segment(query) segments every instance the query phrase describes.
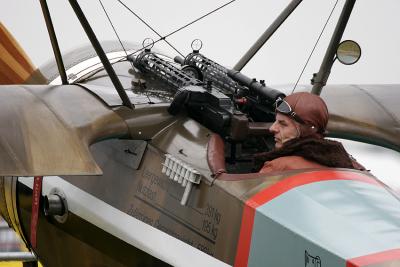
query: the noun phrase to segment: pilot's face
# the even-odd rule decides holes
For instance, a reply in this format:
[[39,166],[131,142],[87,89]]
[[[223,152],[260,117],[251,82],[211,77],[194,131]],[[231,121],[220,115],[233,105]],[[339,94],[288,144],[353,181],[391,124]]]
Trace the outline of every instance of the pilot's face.
[[275,142],[275,148],[279,149],[280,148],[282,147],[284,143],[300,136],[300,130],[298,123],[293,120],[288,116],[280,113],[276,113],[276,119],[272,126],[270,127],[270,131],[274,134]]

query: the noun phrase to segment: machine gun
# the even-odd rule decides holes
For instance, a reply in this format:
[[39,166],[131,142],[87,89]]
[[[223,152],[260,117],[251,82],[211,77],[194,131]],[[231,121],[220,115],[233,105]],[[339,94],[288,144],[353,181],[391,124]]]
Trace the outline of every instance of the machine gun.
[[182,70],[184,71],[189,69],[191,73],[196,72],[200,74],[194,76],[199,78],[206,83],[212,83],[218,87],[232,93],[234,101],[237,105],[238,109],[247,114],[255,121],[262,122],[269,122],[274,120],[275,113],[273,107],[277,99],[286,97],[282,92],[266,86],[265,85],[264,81],[259,82],[255,79],[251,79],[238,71],[228,69],[215,62],[201,54],[196,49],[184,59],[178,56],[174,58],[175,62],[179,63],[183,66]]
[[212,130],[234,141],[244,140],[249,135],[266,135],[265,122],[272,122],[275,116],[274,107],[275,101],[285,96],[282,92],[268,87],[261,83],[247,77],[239,72],[229,70],[199,53],[195,50],[185,58],[176,57],[174,61],[183,65],[182,70],[169,63],[147,49],[135,58],[130,58],[136,68],[143,72],[152,74],[164,81],[176,89],[176,94],[169,108],[169,112],[174,115],[178,113],[184,108],[190,116]]
[[184,108],[190,116],[198,121],[210,129],[224,136],[229,135],[231,117],[233,116],[233,105],[231,99],[226,95],[222,93],[215,87],[210,85],[206,85],[201,81],[195,78],[149,51],[144,51],[135,58],[130,58],[136,68],[145,73],[150,73],[171,86],[176,90],[175,96],[168,110],[171,114],[176,115]]

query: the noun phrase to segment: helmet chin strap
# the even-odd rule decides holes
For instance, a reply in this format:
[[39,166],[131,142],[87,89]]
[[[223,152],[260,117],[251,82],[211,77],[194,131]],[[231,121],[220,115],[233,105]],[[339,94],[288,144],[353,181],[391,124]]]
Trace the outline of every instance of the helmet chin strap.
[[286,141],[283,136],[281,131],[280,133],[279,131],[280,137],[280,138],[282,145],[283,145]]
[[297,124],[295,124],[295,126],[297,134],[295,137],[291,138],[284,138],[282,134],[282,132],[279,132],[280,135],[280,139],[282,143],[282,145],[287,141],[295,139],[300,138],[301,134],[301,132]]
[[298,125],[296,123],[295,126],[297,132],[297,136],[294,138],[299,138],[301,136],[301,132]]
[[[291,140],[300,138],[301,136],[301,125],[296,122],[295,121],[294,127],[295,125],[296,133],[297,133],[295,137],[291,138],[284,138],[284,135],[283,137],[282,132],[279,132],[280,138],[282,145],[286,142]],[[308,132],[308,130],[304,132],[303,130],[303,133],[304,134],[303,138],[310,136],[312,136],[316,133],[318,132],[318,128],[314,126],[310,126],[311,132]]]

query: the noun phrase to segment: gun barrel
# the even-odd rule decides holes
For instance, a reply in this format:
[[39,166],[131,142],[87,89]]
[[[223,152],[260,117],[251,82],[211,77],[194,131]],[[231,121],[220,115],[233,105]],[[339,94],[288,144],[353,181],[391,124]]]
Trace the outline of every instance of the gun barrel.
[[182,65],[184,65],[185,59],[180,56],[175,56],[174,58],[174,62],[178,63]]
[[238,83],[243,85],[247,87],[252,91],[268,99],[268,101],[272,102],[273,104],[277,99],[281,98],[283,98],[286,96],[281,91],[268,87],[255,80],[248,77],[238,71],[234,70],[228,70],[228,76]]

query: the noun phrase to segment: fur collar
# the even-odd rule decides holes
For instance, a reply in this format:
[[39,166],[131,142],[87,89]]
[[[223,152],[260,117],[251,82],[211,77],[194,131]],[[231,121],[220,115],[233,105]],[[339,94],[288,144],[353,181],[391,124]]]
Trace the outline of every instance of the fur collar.
[[292,156],[299,156],[311,161],[315,162],[328,167],[343,168],[353,168],[352,159],[346,151],[341,143],[333,140],[314,138],[304,138],[300,139],[296,139],[286,142],[282,148],[273,150],[269,152],[262,153],[255,155],[255,161],[256,165],[261,167],[265,161],[270,161],[279,157]]

